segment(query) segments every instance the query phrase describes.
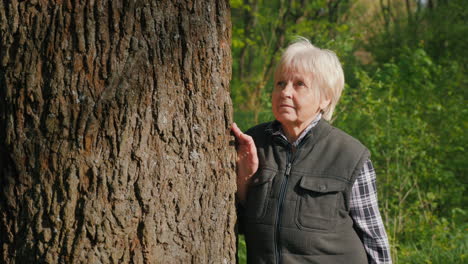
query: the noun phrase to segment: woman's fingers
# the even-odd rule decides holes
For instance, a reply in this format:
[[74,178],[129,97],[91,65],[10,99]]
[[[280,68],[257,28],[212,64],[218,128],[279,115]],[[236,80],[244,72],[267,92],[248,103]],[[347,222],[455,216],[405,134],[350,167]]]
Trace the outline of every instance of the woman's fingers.
[[236,137],[236,138],[240,136],[239,135],[242,133],[241,131],[238,127],[236,123],[232,123],[231,128],[231,129]]
[[235,136],[238,140],[242,140],[242,136],[243,134],[241,130],[239,128],[236,123],[233,123],[231,127],[231,129],[233,132]]
[[245,197],[246,183],[251,176],[257,171],[258,167],[258,160],[256,147],[254,141],[252,137],[248,135],[243,133],[235,123],[231,124],[231,129],[238,143],[237,152],[237,161],[236,159],[237,168],[236,170],[238,178],[238,192],[241,197]]
[[243,133],[238,127],[236,123],[233,123],[231,127],[232,130],[239,143],[238,154],[238,158],[241,159],[247,159],[248,160],[252,163],[256,163],[258,158],[257,159],[257,154],[256,147],[254,141],[252,137],[248,135]]
[[249,144],[253,143],[253,139],[248,135],[244,134],[238,127],[236,123],[233,123],[231,127],[232,130],[239,143],[239,144],[243,145],[245,144]]

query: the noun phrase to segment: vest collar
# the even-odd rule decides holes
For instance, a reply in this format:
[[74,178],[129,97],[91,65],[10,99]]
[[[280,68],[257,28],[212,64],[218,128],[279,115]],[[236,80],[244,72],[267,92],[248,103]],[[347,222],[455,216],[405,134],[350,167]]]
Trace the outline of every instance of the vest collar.
[[[312,143],[314,146],[316,142],[325,137],[329,134],[333,127],[325,120],[322,118],[318,121],[317,125],[308,131],[299,144],[300,145],[307,143]],[[281,142],[285,145],[292,145],[280,135],[274,133],[281,128],[281,123],[277,120],[273,120],[275,121],[269,123],[265,129],[266,134],[275,138],[277,142]]]

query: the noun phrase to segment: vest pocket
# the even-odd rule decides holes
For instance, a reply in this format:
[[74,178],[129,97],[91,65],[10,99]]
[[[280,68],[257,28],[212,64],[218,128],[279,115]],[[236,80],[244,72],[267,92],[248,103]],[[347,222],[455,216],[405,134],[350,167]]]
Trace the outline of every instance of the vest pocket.
[[345,190],[346,186],[346,183],[335,179],[304,176],[300,181],[298,191],[298,195],[299,195],[296,206],[296,223],[300,229],[325,230],[330,230],[335,227],[337,220],[337,212],[340,207],[341,209],[340,203],[344,203],[341,192]]
[[263,168],[258,171],[252,178],[247,195],[246,212],[247,218],[251,221],[260,219],[264,217],[268,206],[268,199],[271,189],[272,181],[275,176],[277,172],[276,170],[268,169]]

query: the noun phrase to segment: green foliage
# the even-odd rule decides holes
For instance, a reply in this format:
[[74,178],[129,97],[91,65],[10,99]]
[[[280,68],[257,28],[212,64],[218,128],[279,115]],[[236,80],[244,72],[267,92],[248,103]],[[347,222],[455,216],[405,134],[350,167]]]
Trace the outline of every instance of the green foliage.
[[422,239],[414,241],[408,241],[405,243],[397,244],[399,254],[394,258],[394,262],[401,263],[409,263],[413,264],[426,263],[447,263],[462,264],[468,262],[468,237],[466,224],[464,227],[454,226],[454,222],[443,218],[433,225],[429,233],[427,226],[423,226],[419,229]]
[[247,263],[247,256],[245,239],[243,235],[239,235],[238,244],[238,262],[239,264],[243,264]]
[[[380,207],[392,248],[394,263],[467,263],[468,242],[467,175],[467,163],[465,152],[468,142],[466,134],[468,127],[466,101],[466,90],[468,81],[466,68],[468,27],[466,23],[467,3],[460,0],[448,1],[437,1],[438,5],[431,9],[422,7],[412,12],[410,20],[406,15],[393,15],[390,24],[384,24],[370,35],[357,35],[350,30],[356,25],[354,20],[330,19],[327,1],[311,1],[305,7],[297,8],[298,3],[293,1],[289,11],[296,20],[286,20],[280,33],[271,30],[281,15],[281,1],[259,2],[258,6],[250,9],[237,2],[233,11],[234,31],[233,41],[234,71],[232,87],[236,121],[243,130],[260,122],[272,120],[269,89],[271,80],[264,66],[279,56],[281,50],[294,35],[302,35],[312,40],[317,46],[334,50],[342,62],[346,77],[346,87],[336,111],[334,124],[360,140],[370,149],[377,174]],[[239,75],[241,53],[244,47],[249,47],[248,56],[253,56],[247,79]],[[252,12],[258,18],[256,26],[246,31],[243,24],[245,16],[235,16],[240,9]],[[370,54],[370,60],[363,65],[355,53],[363,50]],[[348,7],[343,5],[335,15],[347,16]],[[249,99],[257,102],[248,107]],[[254,87],[262,86],[256,95]],[[274,45],[282,45],[274,50]]]
[[377,28],[375,34],[369,39],[365,45],[379,61],[387,61],[399,53],[402,48],[423,48],[429,56],[438,62],[449,59],[461,62],[465,60],[464,64],[466,64],[466,57],[467,41],[465,37],[468,35],[468,23],[466,23],[468,15],[467,3],[463,0],[453,0],[449,1],[436,1],[440,3],[435,8],[421,8],[414,12],[408,20],[406,16],[392,16],[392,22],[386,27]]
[[[441,236],[432,227],[439,224],[444,219],[457,219],[454,212],[464,212],[461,207],[466,189],[462,175],[466,175],[466,168],[457,166],[458,161],[464,159],[463,152],[457,151],[466,145],[466,136],[462,133],[456,133],[450,128],[461,125],[454,121],[463,120],[462,99],[456,94],[440,96],[440,90],[449,89],[457,86],[459,80],[445,77],[455,75],[456,67],[443,67],[434,63],[424,50],[408,50],[402,54],[394,62],[386,63],[372,71],[356,68],[346,90],[338,110],[338,118],[335,124],[358,138],[371,150],[378,176],[379,198],[390,239],[396,245],[417,245],[428,243],[428,238]],[[446,141],[446,136],[455,136],[457,140]],[[467,216],[459,215],[462,224],[462,218]]]

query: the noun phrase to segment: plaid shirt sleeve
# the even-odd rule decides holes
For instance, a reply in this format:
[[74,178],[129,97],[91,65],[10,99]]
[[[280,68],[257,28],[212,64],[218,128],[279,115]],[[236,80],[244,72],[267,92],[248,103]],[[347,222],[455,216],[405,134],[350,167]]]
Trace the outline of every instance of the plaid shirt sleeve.
[[387,236],[378,207],[376,183],[376,174],[370,159],[364,165],[353,186],[350,201],[350,215],[354,221],[356,230],[364,245],[368,258],[369,264],[379,263],[392,263],[390,253],[390,249]]

